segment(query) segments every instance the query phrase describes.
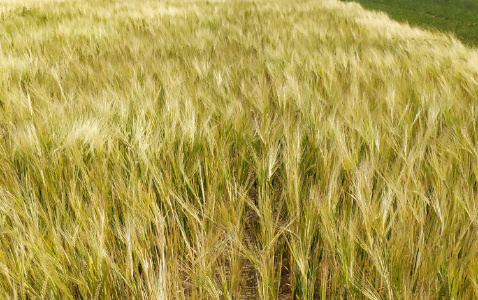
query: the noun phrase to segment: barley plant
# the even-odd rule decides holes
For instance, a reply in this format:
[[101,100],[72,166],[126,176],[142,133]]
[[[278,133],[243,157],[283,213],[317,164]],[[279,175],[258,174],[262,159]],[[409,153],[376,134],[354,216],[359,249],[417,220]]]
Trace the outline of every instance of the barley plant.
[[391,21],[385,14],[367,12],[357,4],[328,0],[232,0],[228,1],[168,0],[0,0],[0,299],[352,299],[477,299],[478,295],[478,53],[452,37],[424,31]]

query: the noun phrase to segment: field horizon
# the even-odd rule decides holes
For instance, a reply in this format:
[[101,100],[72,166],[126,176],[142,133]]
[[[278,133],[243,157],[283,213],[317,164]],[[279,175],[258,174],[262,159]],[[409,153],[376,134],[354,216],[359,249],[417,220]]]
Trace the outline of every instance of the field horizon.
[[358,4],[330,0],[170,1],[143,0],[33,1],[0,0],[0,299],[322,299],[339,298],[380,299],[470,299],[478,297],[478,51],[445,34],[423,30],[390,20],[385,14],[365,10]]

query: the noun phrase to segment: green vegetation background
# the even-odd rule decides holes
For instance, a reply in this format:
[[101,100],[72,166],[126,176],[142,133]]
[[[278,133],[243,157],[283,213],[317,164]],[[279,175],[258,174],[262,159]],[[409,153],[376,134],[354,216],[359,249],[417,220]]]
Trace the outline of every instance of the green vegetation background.
[[[436,29],[440,31],[453,33],[458,38],[466,44],[476,47],[478,46],[478,0],[380,0],[354,0],[362,5],[365,9],[380,10],[385,12],[392,18],[402,22],[406,21],[411,25],[417,25],[429,29]],[[351,0],[344,0],[350,3]]]

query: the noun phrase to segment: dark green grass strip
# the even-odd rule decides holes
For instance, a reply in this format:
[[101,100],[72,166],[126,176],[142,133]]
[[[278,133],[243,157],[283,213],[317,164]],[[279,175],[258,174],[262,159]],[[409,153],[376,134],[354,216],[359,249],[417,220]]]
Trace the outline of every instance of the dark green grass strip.
[[418,26],[428,29],[434,29],[452,34],[466,44],[470,46],[478,47],[478,0],[343,0],[348,2],[353,1],[360,3],[365,8],[371,10],[379,10],[385,12],[392,18],[401,22],[407,22],[411,25]]

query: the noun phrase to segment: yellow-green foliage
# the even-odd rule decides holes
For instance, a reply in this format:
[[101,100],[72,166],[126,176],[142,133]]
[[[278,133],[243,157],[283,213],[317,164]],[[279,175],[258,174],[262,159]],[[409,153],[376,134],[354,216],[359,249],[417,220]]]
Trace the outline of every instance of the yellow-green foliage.
[[335,0],[193,1],[114,0],[67,1],[1,1],[0,18],[0,298],[5,299],[256,299],[369,298],[373,299],[478,298],[478,186],[478,54],[450,37],[429,33],[390,21],[385,15],[365,11],[358,4],[345,4]]

